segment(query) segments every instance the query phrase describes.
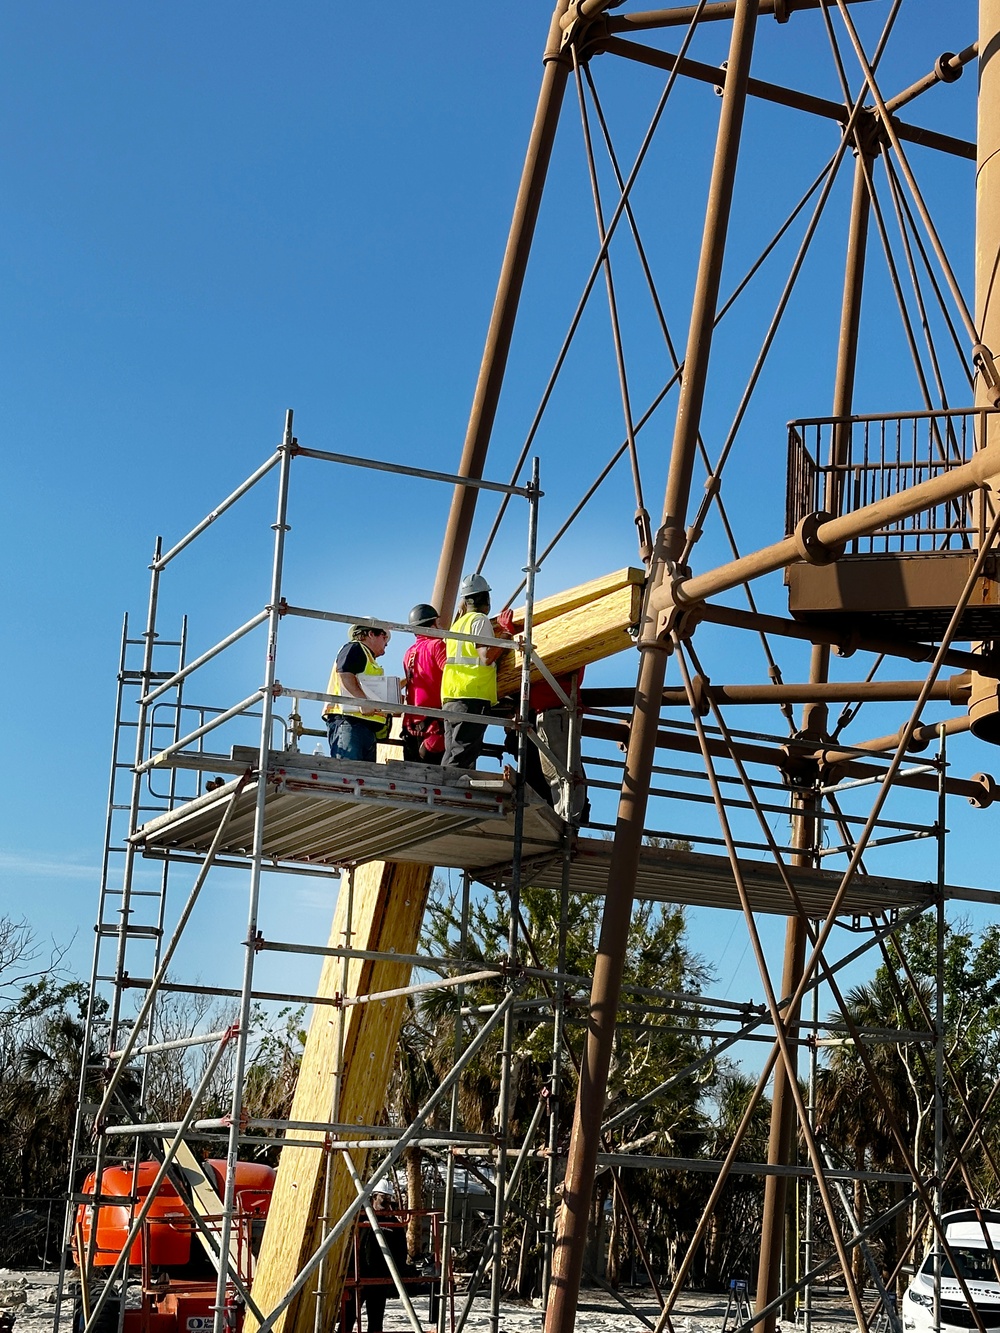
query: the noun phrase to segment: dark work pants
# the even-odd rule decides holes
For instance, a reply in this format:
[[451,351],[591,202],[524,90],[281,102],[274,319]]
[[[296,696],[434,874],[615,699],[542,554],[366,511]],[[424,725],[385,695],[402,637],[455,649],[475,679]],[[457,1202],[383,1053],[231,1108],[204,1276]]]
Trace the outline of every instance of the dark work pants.
[[[462,720],[452,721],[445,719],[445,748],[442,764],[472,769],[482,752],[485,739],[485,727],[476,723]],[[492,705],[487,700],[468,698],[443,700],[443,711],[483,715],[491,713]]]
[[386,1303],[390,1294],[396,1295],[395,1287],[391,1284],[366,1286],[358,1289],[347,1298],[343,1322],[341,1326],[342,1333],[355,1333],[361,1326],[359,1319],[359,1305],[365,1306],[367,1313],[367,1333],[382,1333]]

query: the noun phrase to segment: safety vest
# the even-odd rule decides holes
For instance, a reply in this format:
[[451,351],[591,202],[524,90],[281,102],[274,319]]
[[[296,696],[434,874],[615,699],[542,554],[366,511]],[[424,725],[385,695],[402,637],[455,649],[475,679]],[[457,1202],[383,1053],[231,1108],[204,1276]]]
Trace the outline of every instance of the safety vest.
[[[341,713],[359,717],[373,723],[384,724],[387,715],[359,702],[358,704],[327,704],[323,711],[324,718]],[[363,643],[359,643],[367,658],[364,670],[361,674],[371,676],[381,676],[385,674],[383,669],[369,650]],[[327,694],[342,695],[348,693],[342,686],[339,673],[335,662],[331,672],[327,690]]]
[[[497,704],[496,668],[494,664],[484,665],[479,658],[477,645],[471,641],[446,638],[447,656],[442,678],[441,691],[442,699],[471,699],[484,700],[491,704]],[[473,611],[464,613],[451,625],[451,632],[465,634],[472,633],[472,626],[482,613]]]

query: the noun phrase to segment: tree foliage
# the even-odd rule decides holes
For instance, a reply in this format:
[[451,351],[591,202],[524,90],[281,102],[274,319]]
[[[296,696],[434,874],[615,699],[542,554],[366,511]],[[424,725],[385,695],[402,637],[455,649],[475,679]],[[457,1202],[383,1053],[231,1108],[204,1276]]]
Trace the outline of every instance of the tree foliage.
[[[1000,1058],[1000,928],[990,925],[977,937],[965,922],[946,927],[939,949],[935,919],[926,915],[909,924],[887,947],[885,959],[872,978],[845,994],[845,1006],[853,1024],[864,1032],[865,1061],[847,1035],[840,1013],[828,1019],[837,1036],[817,1077],[817,1120],[832,1159],[857,1171],[904,1171],[908,1157],[925,1176],[935,1165],[935,1030],[938,962],[941,966],[944,1079],[943,1098],[945,1169],[944,1209],[967,1207],[974,1201],[993,1207],[1000,1201],[1000,1184],[991,1147],[1000,1123],[1000,1112],[992,1108],[963,1154],[968,1176],[957,1168],[957,1151],[987,1104]],[[890,1272],[908,1249],[908,1234],[924,1230],[923,1212],[916,1205],[880,1234],[874,1246],[876,1261]],[[861,1224],[901,1196],[900,1188],[859,1180],[854,1186],[853,1211]],[[856,1277],[865,1280],[860,1253],[856,1258]]]
[[[64,1198],[81,1084],[81,1064],[87,1020],[88,987],[62,971],[60,950],[43,955],[26,923],[0,917],[0,1194],[6,1214],[22,1220],[17,1227],[0,1224],[0,1264],[37,1262],[48,1233],[51,1260],[57,1253],[62,1227],[61,1209],[49,1210],[48,1203]],[[304,1041],[303,1009],[285,1008],[272,1015],[259,1008],[254,1011],[249,1057],[244,1083],[244,1107],[247,1117],[270,1119],[288,1118]],[[213,1042],[152,1053],[144,1063],[132,1061],[120,1088],[129,1106],[153,1121],[174,1121],[184,1113],[216,1046]],[[164,992],[154,1012],[150,1035],[155,1044],[228,1029],[235,1017],[234,1007],[201,996]],[[98,998],[92,1019],[92,1055],[83,1089],[85,1102],[99,1104],[104,1094],[102,1057],[107,1051],[108,1021],[107,1004]],[[232,1046],[200,1100],[200,1114],[206,1118],[226,1114],[231,1106]],[[258,1157],[275,1163],[279,1152],[274,1131],[261,1133],[269,1142],[251,1151]],[[81,1144],[81,1174],[89,1168],[86,1137]],[[224,1149],[225,1139],[203,1145],[206,1152]],[[131,1018],[123,1017],[120,1032],[130,1031]]]
[[[689,947],[683,908],[641,901],[634,910],[627,948],[622,1009],[617,1027],[605,1111],[617,1124],[605,1137],[605,1151],[635,1156],[658,1153],[689,1157],[701,1153],[712,1131],[706,1103],[716,1074],[712,1063],[700,1064],[706,1046],[696,999],[711,975],[708,967]],[[514,976],[517,1012],[511,1059],[509,1126],[512,1143],[522,1143],[541,1100],[555,1097],[561,1108],[559,1153],[566,1150],[586,1025],[591,977],[601,922],[601,902],[595,898],[575,896],[563,904],[557,892],[528,885],[520,893],[524,943]],[[592,1267],[597,1267],[608,1237],[610,1279],[615,1282],[634,1261],[635,1244],[626,1209],[653,1261],[662,1268],[678,1228],[675,1215],[691,1194],[683,1177],[639,1169],[601,1170],[595,1189]],[[506,893],[485,888],[471,896],[465,932],[458,893],[436,884],[429,904],[423,943],[424,953],[463,961],[462,971],[506,967],[509,927]],[[507,974],[469,984],[462,995],[452,988],[431,992],[411,1014],[410,1030],[429,1059],[427,1075],[441,1076],[455,1059],[457,1029],[464,1042],[506,994]],[[527,1169],[508,1222],[506,1285],[528,1296],[538,1279],[538,1230],[545,1206],[545,1164],[536,1161]],[[499,1122],[502,1029],[498,1028],[460,1077],[458,1095],[464,1127],[489,1134]],[[563,978],[566,1019],[557,1080],[551,1017],[553,982],[536,974],[558,971]],[[543,1148],[549,1120],[543,1113],[532,1147]]]

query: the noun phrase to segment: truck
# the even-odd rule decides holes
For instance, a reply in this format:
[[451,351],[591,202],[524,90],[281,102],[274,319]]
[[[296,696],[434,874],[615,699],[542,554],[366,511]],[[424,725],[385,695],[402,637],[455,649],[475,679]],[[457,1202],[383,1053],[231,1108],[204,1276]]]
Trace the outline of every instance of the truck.
[[[198,1161],[187,1148],[157,1188],[142,1227],[132,1243],[119,1285],[105,1296],[90,1333],[117,1333],[123,1285],[125,1290],[124,1333],[196,1333],[213,1327],[216,1296],[219,1243],[227,1164],[219,1160]],[[137,1215],[148,1198],[162,1164],[157,1160],[104,1167],[99,1182],[95,1173],[86,1176],[81,1193],[95,1201],[78,1203],[71,1252],[81,1282],[73,1320],[73,1333],[83,1333],[99,1303],[111,1269],[118,1263]],[[229,1248],[230,1274],[226,1289],[226,1327],[236,1333],[242,1325],[244,1303],[233,1270],[245,1290],[249,1288],[274,1185],[275,1169],[262,1163],[238,1161],[235,1166],[235,1208]]]
[[[964,1209],[943,1214],[941,1220],[948,1249],[975,1305],[975,1311],[987,1333],[1000,1328],[1000,1215],[999,1211]],[[903,1333],[933,1333],[936,1327],[935,1296],[939,1299],[941,1333],[966,1333],[978,1325],[956,1275],[955,1269],[945,1253],[936,1258],[933,1248],[925,1257],[903,1296]],[[940,1287],[936,1283],[936,1265],[940,1263]]]

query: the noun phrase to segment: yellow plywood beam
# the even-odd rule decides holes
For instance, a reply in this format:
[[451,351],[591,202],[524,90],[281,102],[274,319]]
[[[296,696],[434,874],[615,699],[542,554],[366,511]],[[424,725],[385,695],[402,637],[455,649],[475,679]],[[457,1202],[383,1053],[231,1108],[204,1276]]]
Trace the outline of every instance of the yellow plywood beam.
[[[535,627],[582,606],[595,602],[607,595],[629,586],[643,587],[646,575],[642,568],[627,567],[534,602],[533,621]],[[523,632],[525,607],[513,609],[513,624],[516,632]]]
[[[640,581],[626,581],[613,590],[581,603],[575,600],[576,589],[567,594],[570,604],[559,613],[534,626],[533,639],[535,649],[554,676],[565,674],[630,648],[635,644],[628,628],[637,624],[640,614],[643,589]],[[516,693],[520,684],[521,654],[515,650],[504,655],[498,665],[498,691],[500,695]],[[641,572],[629,570],[622,574],[638,574],[641,580]],[[534,671],[532,679],[540,679],[540,672]]]
[[[376,1124],[382,1119],[406,999],[402,997],[342,1008],[321,1004],[314,1007],[291,1112],[291,1120]],[[323,1238],[322,1214],[337,1219],[357,1194],[339,1154],[331,1160],[329,1199],[325,1197],[328,1155],[321,1148],[288,1146],[283,1148],[252,1290],[253,1298],[264,1314],[275,1308]],[[357,868],[351,893],[347,874],[343,875],[329,946],[410,955],[416,950],[432,873],[431,866],[374,862]],[[350,1230],[326,1260],[322,1284],[314,1276],[275,1324],[275,1333],[315,1333],[316,1287],[323,1286],[324,1304],[318,1327],[329,1330],[337,1326],[341,1293],[351,1239]],[[317,993],[324,996],[369,994],[407,985],[410,973],[408,964],[352,959],[346,966],[340,958],[325,959]],[[323,1134],[296,1130],[295,1138],[322,1144]],[[358,1153],[354,1165],[364,1174],[366,1154]],[[247,1312],[247,1333],[255,1333],[256,1323]]]

